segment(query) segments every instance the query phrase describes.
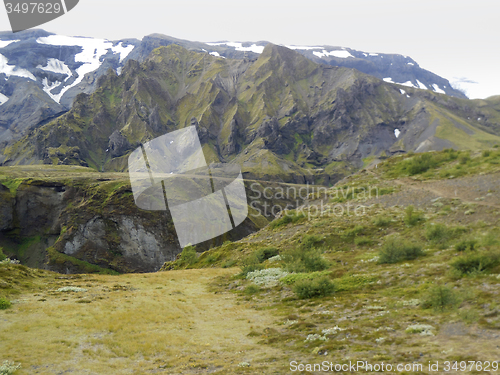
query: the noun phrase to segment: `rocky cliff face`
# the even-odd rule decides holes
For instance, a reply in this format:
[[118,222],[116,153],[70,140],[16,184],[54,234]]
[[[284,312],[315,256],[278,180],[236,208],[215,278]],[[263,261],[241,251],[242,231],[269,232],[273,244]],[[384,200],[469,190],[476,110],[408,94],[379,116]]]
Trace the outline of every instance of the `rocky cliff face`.
[[[43,268],[65,273],[92,272],[107,272],[111,270],[119,272],[152,272],[158,270],[165,262],[174,260],[181,250],[169,212],[151,212],[138,209],[135,205],[129,182],[125,180],[107,179],[101,180],[94,178],[76,179],[69,178],[61,179],[54,176],[58,173],[48,172],[55,178],[10,180],[4,181],[11,189],[0,183],[0,247],[4,247],[5,253],[20,260],[29,266]],[[248,218],[242,225],[225,235],[197,246],[200,251],[227,240],[239,239],[257,230],[259,225]]]

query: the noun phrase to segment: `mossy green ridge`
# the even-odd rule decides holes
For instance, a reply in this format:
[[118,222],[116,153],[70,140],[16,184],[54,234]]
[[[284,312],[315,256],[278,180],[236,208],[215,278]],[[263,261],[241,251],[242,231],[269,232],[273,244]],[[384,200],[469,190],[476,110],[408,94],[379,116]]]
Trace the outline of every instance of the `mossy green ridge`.
[[[112,71],[100,78],[97,90],[91,95],[80,94],[76,98],[72,109],[64,115],[32,131],[16,143],[5,148],[5,165],[38,164],[86,166],[99,171],[126,171],[127,156],[140,145],[168,132],[192,125],[197,126],[207,161],[236,163],[241,166],[247,178],[298,183],[314,183],[328,186],[383,156],[399,152],[438,150],[445,148],[466,149],[487,148],[500,143],[500,105],[497,97],[484,100],[470,100],[454,98],[424,90],[406,88],[403,96],[398,87],[351,69],[320,65],[285,47],[268,44],[257,60],[232,60],[194,52],[174,44],[155,49],[143,63],[130,60],[119,77]],[[401,132],[398,138],[394,133],[397,128]]]

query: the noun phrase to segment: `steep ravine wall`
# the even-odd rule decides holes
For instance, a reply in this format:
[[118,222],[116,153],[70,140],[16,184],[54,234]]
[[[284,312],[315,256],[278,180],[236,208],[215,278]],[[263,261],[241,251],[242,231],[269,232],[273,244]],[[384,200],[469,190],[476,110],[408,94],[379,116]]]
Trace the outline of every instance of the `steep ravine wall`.
[[[21,181],[13,180],[0,186],[0,245],[8,256],[19,259],[23,264],[64,273],[101,272],[155,272],[167,261],[174,260],[181,251],[170,215],[168,211],[156,212],[140,210],[135,205],[129,181],[99,181],[88,179],[49,181],[26,179]],[[246,219],[240,226],[220,237],[197,246],[199,252],[228,240],[237,240],[255,231],[267,221]]]

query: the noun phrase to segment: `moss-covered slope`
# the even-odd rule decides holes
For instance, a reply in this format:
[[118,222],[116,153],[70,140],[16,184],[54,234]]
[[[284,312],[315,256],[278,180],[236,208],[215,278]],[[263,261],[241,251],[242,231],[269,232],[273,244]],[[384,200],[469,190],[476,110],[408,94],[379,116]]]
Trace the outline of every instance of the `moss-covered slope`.
[[351,69],[319,65],[290,49],[269,44],[257,60],[231,60],[193,52],[176,45],[155,49],[143,64],[130,60],[119,77],[112,71],[100,79],[99,87],[93,95],[82,94],[77,97],[72,110],[63,116],[31,132],[18,142],[5,149],[6,165],[46,163],[88,166],[100,171],[126,171],[127,156],[141,144],[173,130],[196,125],[208,162],[238,162],[249,178],[277,180],[300,183],[330,184],[363,166],[366,161],[401,151],[423,151],[446,148],[469,149],[486,148],[500,142],[500,116],[496,99],[477,101],[453,98],[427,91],[393,85]]

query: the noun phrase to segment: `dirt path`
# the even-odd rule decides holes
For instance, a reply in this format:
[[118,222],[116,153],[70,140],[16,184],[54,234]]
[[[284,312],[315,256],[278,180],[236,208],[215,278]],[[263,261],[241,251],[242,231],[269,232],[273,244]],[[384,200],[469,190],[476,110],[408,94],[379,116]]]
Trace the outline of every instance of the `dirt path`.
[[439,186],[435,181],[429,182],[416,182],[412,180],[404,179],[395,179],[394,182],[407,188],[413,190],[425,190],[443,198],[454,199],[458,198],[465,203],[475,204],[483,206],[498,208],[500,209],[500,205],[488,202],[481,201],[477,200],[472,200],[466,195],[470,196],[470,192],[465,193],[462,190],[454,189],[448,186]]
[[[208,285],[219,276],[237,273],[235,269],[206,269],[116,276],[85,276],[81,279],[61,280],[48,290],[33,294],[20,296],[18,303],[7,312],[0,312],[0,352],[3,358],[23,364],[19,374],[141,374],[157,373],[174,374],[228,374],[249,373],[248,369],[237,365],[245,361],[251,365],[252,373],[270,373],[269,368],[278,371],[285,365],[283,354],[270,347],[258,344],[258,339],[247,336],[253,329],[260,330],[273,326],[276,318],[267,312],[257,311],[250,305],[239,303],[236,295],[229,293],[215,293],[208,290]],[[60,286],[74,286],[88,289],[84,292],[55,292]]]
[[[500,187],[498,183],[500,176],[499,172],[493,174],[469,176],[460,178],[444,180],[421,181],[408,178],[401,178],[390,181],[403,187],[408,190],[419,192],[425,191],[435,196],[450,199],[460,199],[463,203],[467,203],[471,204],[500,209]],[[380,174],[376,173],[371,167],[365,172],[382,179]]]

